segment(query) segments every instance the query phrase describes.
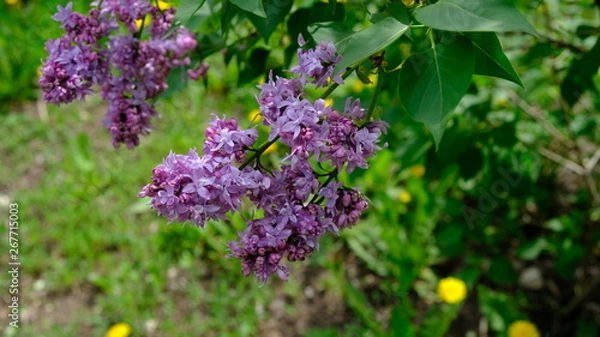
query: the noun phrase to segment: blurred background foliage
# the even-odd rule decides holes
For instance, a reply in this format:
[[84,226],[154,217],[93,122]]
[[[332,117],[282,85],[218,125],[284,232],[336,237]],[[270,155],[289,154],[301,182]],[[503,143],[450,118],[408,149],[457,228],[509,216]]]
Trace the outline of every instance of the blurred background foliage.
[[[162,115],[151,135],[135,151],[111,148],[109,134],[100,126],[106,108],[98,97],[58,108],[40,103],[36,80],[45,41],[61,34],[51,17],[60,1],[0,1],[0,158],[0,203],[19,202],[21,212],[20,243],[22,262],[22,326],[18,331],[5,327],[3,336],[103,336],[116,322],[129,324],[131,336],[533,336],[600,336],[600,202],[598,161],[600,157],[600,73],[600,10],[596,1],[516,1],[519,8],[538,31],[539,37],[509,32],[499,37],[525,88],[503,80],[476,76],[454,115],[437,151],[427,130],[400,111],[394,72],[384,76],[384,90],[379,99],[381,118],[389,122],[388,147],[371,162],[371,168],[341,177],[350,186],[360,186],[372,205],[361,223],[338,238],[329,236],[309,261],[293,266],[293,277],[287,284],[274,279],[263,288],[240,274],[238,261],[226,259],[226,244],[245,223],[240,215],[227,222],[210,223],[206,230],[166,223],[135,197],[153,169],[170,150],[179,153],[201,146],[203,129],[211,112],[243,118],[248,127],[258,84],[272,68],[277,74],[288,68],[297,49],[296,36],[314,22],[339,21],[356,30],[366,27],[367,12],[379,12],[387,1],[341,1],[332,12],[327,2],[288,1],[292,13],[268,29],[232,10],[228,34],[222,34],[220,18],[202,8],[189,23],[197,27],[201,47],[195,56],[212,64],[207,82],[180,84],[178,73],[158,106]],[[340,109],[349,94],[369,104],[375,86],[353,75],[333,94],[333,104]],[[441,281],[451,276],[466,284],[466,296],[455,303],[447,303],[443,292],[455,292],[457,288],[440,288]],[[405,35],[384,54],[389,61],[406,58],[414,40]],[[533,322],[535,329],[519,335],[515,322]],[[76,0],[74,9],[85,12],[89,3]],[[271,158],[276,163],[286,151],[280,148]],[[7,240],[1,240],[0,249],[8,252]],[[4,318],[6,295],[1,297]]]

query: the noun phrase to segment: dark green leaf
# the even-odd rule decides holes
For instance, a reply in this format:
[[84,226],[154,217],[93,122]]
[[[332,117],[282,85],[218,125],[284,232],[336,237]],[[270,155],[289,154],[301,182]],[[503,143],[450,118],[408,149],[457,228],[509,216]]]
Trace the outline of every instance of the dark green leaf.
[[573,243],[569,240],[565,240],[559,250],[557,260],[555,266],[556,271],[563,277],[569,279],[573,279],[576,270],[581,261],[585,255],[585,249],[582,245],[577,243]]
[[[295,39],[299,34],[303,34],[304,37],[310,44],[309,39],[311,34],[308,30],[309,25],[320,22],[341,21],[345,18],[345,9],[343,5],[335,6],[336,10],[332,12],[329,5],[318,1],[312,8],[301,8],[291,14],[287,22],[288,31],[291,37]],[[351,33],[351,29],[344,28],[345,31]],[[298,48],[297,43],[293,48]]]
[[268,59],[269,55],[269,50],[261,48],[257,48],[252,50],[251,54],[244,67],[240,72],[239,77],[239,83],[247,83],[253,80],[257,77],[266,73],[266,63]]
[[173,22],[174,22],[176,26],[182,25],[185,26],[186,24],[202,6],[206,0],[200,0],[202,1],[194,0],[182,0],[176,11]]
[[469,87],[474,68],[474,53],[472,43],[464,37],[457,35],[453,41],[443,41],[425,54],[414,54],[406,60],[399,74],[399,96],[405,109],[412,118],[425,124],[432,133],[437,147],[444,132],[445,126],[455,108]]
[[600,66],[600,38],[598,38],[594,47],[580,58],[573,60],[573,61],[565,78],[561,84],[561,95],[566,100],[569,105],[574,105],[585,91],[591,89],[595,88],[593,80],[593,76],[597,73]]
[[518,140],[516,136],[516,127],[515,123],[504,123],[499,127],[493,130],[492,135],[494,144],[499,145],[497,146],[505,147],[509,148],[516,144]]
[[229,29],[229,27],[233,21],[234,17],[237,15],[240,10],[239,7],[232,5],[228,0],[224,0],[222,4],[221,17],[221,31],[222,35],[226,35],[226,34]]
[[493,260],[489,267],[488,274],[489,278],[498,283],[505,284],[513,284],[517,282],[518,276],[514,268],[507,257],[502,256],[497,258]]
[[441,0],[436,3],[416,10],[416,19],[423,24],[439,30],[468,32],[479,31],[503,32],[510,31],[522,31],[533,35],[537,35],[536,31],[514,5],[511,0],[488,0],[484,1],[462,0]]
[[257,29],[266,42],[275,29],[284,19],[289,12],[293,4],[293,0],[263,0],[264,9],[267,17],[261,17],[254,14],[248,14],[249,19]]
[[267,17],[262,1],[263,0],[229,0],[230,2],[241,9],[245,11],[256,15],[260,17],[265,18]]
[[523,87],[522,82],[503,51],[499,41],[495,33],[491,32],[478,32],[476,33],[467,33],[466,36],[469,37],[475,48],[475,74],[491,76],[502,78],[515,83]]
[[383,19],[371,26],[361,31],[357,32],[342,39],[335,44],[338,52],[343,55],[343,59],[336,67],[336,71],[342,71],[348,67],[352,66],[384,48],[397,39],[407,31],[409,27],[393,18],[394,17],[388,17]]

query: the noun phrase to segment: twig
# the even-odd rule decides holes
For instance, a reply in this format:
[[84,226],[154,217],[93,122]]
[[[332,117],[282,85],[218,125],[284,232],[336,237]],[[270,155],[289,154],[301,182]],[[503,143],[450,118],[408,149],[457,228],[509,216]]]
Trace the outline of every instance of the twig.
[[575,143],[567,137],[558,129],[552,124],[548,121],[541,111],[539,107],[530,105],[526,102],[513,91],[509,91],[508,94],[511,99],[526,113],[531,117],[537,121],[553,136],[571,148],[575,146]]
[[580,175],[586,175],[586,171],[584,167],[569,159],[565,158],[554,152],[543,147],[540,147],[539,150],[540,154],[541,154],[551,160],[552,160],[568,169]]

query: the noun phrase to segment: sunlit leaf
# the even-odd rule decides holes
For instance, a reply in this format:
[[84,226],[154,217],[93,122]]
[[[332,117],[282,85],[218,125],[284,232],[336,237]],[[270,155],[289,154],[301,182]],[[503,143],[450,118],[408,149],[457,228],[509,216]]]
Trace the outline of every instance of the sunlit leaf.
[[515,83],[523,87],[523,85],[520,79],[509,60],[503,51],[499,41],[495,33],[488,32],[468,33],[466,35],[471,41],[475,49],[475,74],[491,76],[502,78]]
[[243,10],[256,15],[263,18],[266,18],[267,16],[263,5],[262,0],[229,0],[231,3]]
[[462,0],[441,0],[434,4],[415,10],[417,20],[423,24],[430,27],[441,30],[466,32],[479,31],[497,32],[516,31],[522,31],[533,35],[537,35],[536,31],[514,5],[511,0],[488,0],[484,1]]
[[399,75],[399,96],[405,109],[414,120],[424,123],[431,132],[437,147],[444,132],[446,124],[457,105],[466,92],[471,82],[475,62],[473,46],[469,40],[461,36],[457,36],[452,39],[445,40],[424,54],[414,54],[404,63]]

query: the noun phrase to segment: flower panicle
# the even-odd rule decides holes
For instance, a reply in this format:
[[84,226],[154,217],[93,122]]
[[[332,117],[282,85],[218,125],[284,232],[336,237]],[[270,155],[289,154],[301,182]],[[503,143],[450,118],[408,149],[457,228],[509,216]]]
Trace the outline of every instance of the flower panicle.
[[[254,275],[263,285],[273,274],[286,281],[289,275],[289,268],[284,261],[302,261],[319,248],[319,239],[327,233],[335,234],[356,224],[364,210],[368,208],[367,200],[358,190],[346,187],[334,180],[338,172],[368,167],[367,160],[383,147],[378,142],[388,126],[383,122],[363,120],[368,116],[358,100],[348,99],[342,112],[327,105],[324,99],[309,100],[304,89],[310,78],[318,87],[325,77],[331,79],[333,68],[341,59],[332,43],[322,43],[315,49],[298,51],[300,66],[293,68],[291,72],[300,76],[288,78],[270,75],[267,82],[258,86],[260,93],[257,98],[262,123],[270,128],[268,143],[255,147],[258,136],[256,129],[242,130],[235,118],[214,118],[206,130],[202,156],[194,149],[186,155],[169,154],[163,163],[154,169],[151,183],[145,186],[139,196],[151,198],[150,203],[157,212],[171,221],[188,221],[203,228],[207,221],[224,218],[226,213],[240,211],[243,199],[249,200],[264,215],[248,222],[246,229],[239,233],[239,240],[228,243],[231,257],[240,259],[244,276]],[[267,171],[259,162],[260,155],[277,140],[288,146],[289,152],[278,169]],[[321,64],[321,68],[309,64],[308,59]],[[327,165],[331,171],[320,174]],[[319,164],[319,169],[313,167],[315,161]]]
[[[58,39],[47,41],[46,46],[48,56],[43,63],[39,84],[46,102],[57,104],[68,103],[76,99],[82,100],[92,92],[92,86],[97,84],[101,87],[103,99],[110,103],[104,123],[112,136],[112,143],[116,147],[124,143],[129,149],[139,145],[139,137],[148,134],[151,129],[151,119],[158,115],[151,101],[168,88],[166,80],[173,68],[189,64],[188,54],[198,46],[194,35],[182,26],[169,36],[165,35],[172,28],[175,8],[160,9],[149,2],[141,0],[104,0],[93,2],[88,15],[74,12],[72,2],[64,7],[58,6],[58,12],[53,16],[65,33]],[[147,35],[143,34],[136,22],[147,17],[151,18]],[[204,67],[193,72],[190,76],[203,76],[208,68]],[[120,27],[125,27],[124,33]]]

